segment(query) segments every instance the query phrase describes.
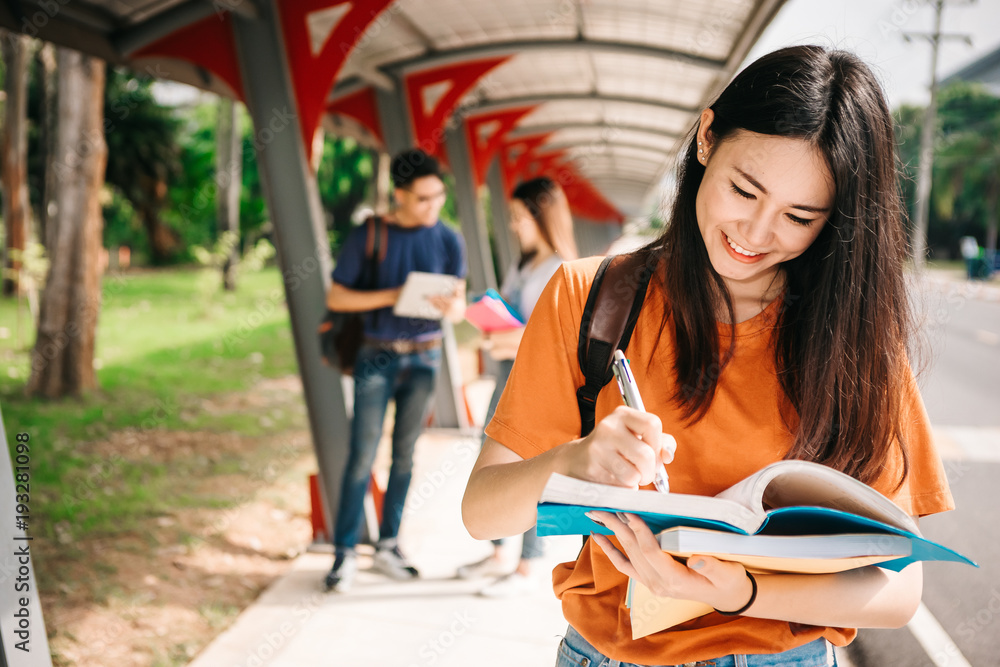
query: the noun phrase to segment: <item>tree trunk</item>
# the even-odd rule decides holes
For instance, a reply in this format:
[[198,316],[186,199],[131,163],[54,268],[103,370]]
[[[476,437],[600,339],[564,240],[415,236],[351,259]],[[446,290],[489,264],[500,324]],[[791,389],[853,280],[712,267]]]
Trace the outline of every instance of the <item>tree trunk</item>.
[[39,51],[39,59],[42,71],[43,100],[41,114],[41,148],[43,152],[44,178],[40,200],[40,213],[37,217],[38,223],[38,239],[47,249],[49,245],[48,232],[56,212],[56,178],[54,157],[56,148],[55,144],[58,125],[57,92],[57,70],[55,46],[46,42]]
[[160,212],[168,191],[168,184],[156,175],[139,175],[139,186],[143,195],[140,201],[132,203],[147,233],[150,246],[151,262],[156,266],[167,264],[177,252],[180,245],[179,234],[160,220]]
[[50,268],[43,294],[37,340],[32,354],[31,373],[27,388],[28,393],[52,398],[79,394],[97,386],[93,363],[97,322],[100,305],[100,254],[103,221],[99,195],[104,181],[107,153],[103,130],[103,109],[105,66],[102,61],[66,48],[58,48],[58,124],[55,155],[56,191],[56,211],[48,231]]
[[2,292],[4,296],[13,296],[20,292],[20,273],[26,242],[29,211],[27,183],[27,79],[30,44],[27,37],[5,31],[0,38],[6,70],[5,90],[6,100],[2,155],[3,215],[6,228],[3,267]]
[[232,237],[233,241],[222,268],[224,290],[229,291],[236,291],[236,269],[240,258],[239,237],[239,212],[242,183],[242,138],[239,131],[238,108],[231,98],[221,96],[218,110],[216,164],[216,204],[218,227],[221,238],[225,238],[227,233]]

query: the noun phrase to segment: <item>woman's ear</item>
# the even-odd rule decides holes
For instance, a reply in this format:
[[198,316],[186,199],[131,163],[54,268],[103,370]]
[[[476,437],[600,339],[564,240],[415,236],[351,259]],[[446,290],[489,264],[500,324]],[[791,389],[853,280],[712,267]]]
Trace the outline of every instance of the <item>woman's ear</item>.
[[712,145],[712,133],[710,128],[714,118],[714,111],[709,108],[705,108],[701,114],[699,122],[699,127],[696,134],[697,142],[697,153],[699,162],[704,164],[707,159],[709,153]]

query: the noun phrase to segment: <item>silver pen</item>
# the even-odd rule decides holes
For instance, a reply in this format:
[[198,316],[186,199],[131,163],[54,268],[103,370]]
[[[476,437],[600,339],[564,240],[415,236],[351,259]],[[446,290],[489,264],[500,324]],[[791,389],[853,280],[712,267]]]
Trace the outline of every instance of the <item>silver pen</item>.
[[[644,405],[636,384],[628,361],[620,349],[616,349],[613,356],[612,369],[625,405],[636,410],[645,411]],[[653,484],[657,490],[664,493],[669,493],[669,480],[662,463],[658,463]]]

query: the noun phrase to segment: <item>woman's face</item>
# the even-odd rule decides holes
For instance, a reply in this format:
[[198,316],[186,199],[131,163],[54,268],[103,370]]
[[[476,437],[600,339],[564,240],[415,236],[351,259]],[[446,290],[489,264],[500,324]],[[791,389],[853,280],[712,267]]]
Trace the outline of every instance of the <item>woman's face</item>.
[[706,170],[697,195],[696,210],[699,227],[712,265],[732,289],[742,286],[763,292],[772,282],[782,263],[800,255],[816,240],[832,209],[835,195],[833,178],[820,150],[806,140],[766,135],[740,130],[718,145],[711,145],[710,134],[704,131],[713,117],[711,110],[705,110],[698,138],[704,151],[699,157]]
[[524,203],[517,199],[512,199],[509,204],[511,216],[510,227],[518,241],[522,254],[538,250],[540,246],[545,244],[537,223]]

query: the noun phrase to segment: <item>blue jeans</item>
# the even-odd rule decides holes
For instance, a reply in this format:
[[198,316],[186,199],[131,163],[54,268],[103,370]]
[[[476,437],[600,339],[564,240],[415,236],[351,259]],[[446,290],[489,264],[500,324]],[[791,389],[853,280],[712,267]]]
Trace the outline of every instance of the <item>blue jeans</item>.
[[350,451],[341,486],[341,492],[334,531],[334,544],[338,551],[353,550],[359,541],[364,512],[364,499],[368,488],[378,445],[382,435],[385,415],[389,399],[395,399],[396,411],[392,434],[392,461],[383,504],[383,513],[380,528],[380,539],[394,538],[398,535],[404,504],[412,476],[412,467],[415,444],[421,432],[434,392],[435,381],[441,365],[441,347],[405,355],[365,344],[359,351],[354,370],[354,415],[351,426]]
[[[831,644],[821,638],[801,646],[776,654],[744,654],[724,656],[710,660],[686,663],[690,667],[836,667],[836,661]],[[606,657],[585,640],[571,625],[559,646],[556,667],[637,667],[632,663],[622,662]],[[671,666],[665,665],[659,667],[684,667],[681,665]]]
[[[501,395],[509,378],[513,365],[513,360],[500,360],[497,375],[495,388],[487,412],[484,423],[488,424],[494,414]],[[544,543],[543,538],[538,538],[536,525],[532,527],[522,535],[521,560],[527,560],[539,558],[544,555]],[[491,540],[496,547],[504,544],[506,538]]]

